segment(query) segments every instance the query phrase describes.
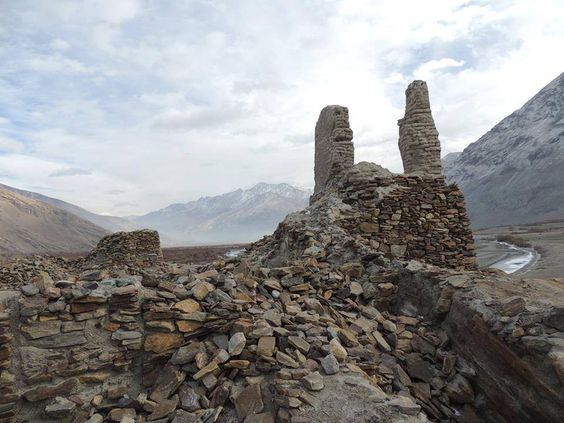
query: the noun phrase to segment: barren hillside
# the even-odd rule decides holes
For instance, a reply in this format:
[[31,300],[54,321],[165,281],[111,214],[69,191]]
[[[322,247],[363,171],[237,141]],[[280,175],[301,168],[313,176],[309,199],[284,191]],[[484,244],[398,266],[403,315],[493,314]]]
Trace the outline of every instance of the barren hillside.
[[0,188],[0,256],[15,254],[25,254],[47,252],[58,252],[88,249],[95,245],[97,241],[107,233],[105,230],[64,210],[58,208],[46,203],[25,197],[5,189]]

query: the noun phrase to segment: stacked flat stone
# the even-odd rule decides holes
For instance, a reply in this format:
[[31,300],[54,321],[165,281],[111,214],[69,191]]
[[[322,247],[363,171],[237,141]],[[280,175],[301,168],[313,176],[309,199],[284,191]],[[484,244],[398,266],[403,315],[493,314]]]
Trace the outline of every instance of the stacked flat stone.
[[17,402],[19,398],[15,384],[16,379],[13,370],[15,362],[12,358],[12,354],[17,353],[13,345],[13,336],[11,332],[10,321],[10,310],[4,303],[0,302],[0,423],[10,423],[16,415],[17,409]]
[[447,186],[442,176],[420,175],[398,175],[380,178],[380,171],[365,172],[350,172],[341,179],[338,193],[343,202],[351,206],[350,210],[345,212],[342,221],[343,228],[351,235],[359,234],[366,240],[370,240],[372,246],[389,257],[404,260],[415,259],[443,267],[456,268],[475,268],[475,247],[462,192],[454,185]]
[[[397,299],[396,275],[392,272],[371,273],[358,263],[335,266],[309,259],[290,266],[269,269],[258,267],[245,259],[234,259],[200,267],[190,266],[175,275],[163,273],[157,286],[144,287],[139,276],[115,279],[100,271],[97,281],[38,281],[22,286],[15,317],[18,322],[19,365],[18,394],[9,403],[20,407],[20,416],[37,415],[37,406],[44,410],[42,416],[60,421],[119,422],[127,417],[136,422],[222,422],[223,409],[232,405],[237,422],[303,422],[299,415],[312,406],[318,406],[317,392],[324,389],[326,377],[345,372],[367,382],[374,395],[388,400],[397,414],[417,415],[424,407],[439,418],[454,416],[446,389],[448,382],[442,373],[443,353],[423,356],[424,352],[446,347],[446,335],[431,328],[422,319],[393,314],[390,309]],[[465,402],[475,395],[467,382],[459,400]],[[401,401],[394,393],[402,393]]]
[[85,267],[91,267],[102,266],[106,267],[113,266],[127,266],[131,268],[140,267],[150,267],[162,264],[163,260],[162,252],[160,246],[160,237],[157,231],[147,229],[129,232],[118,232],[107,236],[101,239],[95,249],[90,253],[86,259]]
[[325,189],[332,179],[338,178],[342,171],[351,167],[354,162],[354,147],[352,142],[353,134],[350,128],[348,109],[342,106],[334,105],[323,108],[318,119],[315,130],[315,166],[314,170],[315,178],[314,198],[318,197]]
[[417,80],[412,82],[406,90],[406,101],[405,116],[398,121],[399,129],[399,145],[405,174],[420,174],[441,175],[440,142],[431,111],[428,90],[426,82]]

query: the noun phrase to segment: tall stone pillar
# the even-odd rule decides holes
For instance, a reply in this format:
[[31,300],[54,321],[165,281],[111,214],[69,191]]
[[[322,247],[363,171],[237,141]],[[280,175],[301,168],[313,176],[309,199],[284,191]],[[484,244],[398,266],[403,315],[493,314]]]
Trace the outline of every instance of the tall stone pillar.
[[315,178],[315,182],[314,195],[312,200],[318,198],[320,194],[324,191],[329,181],[340,174],[343,170],[352,167],[354,163],[354,147],[352,142],[353,134],[352,130],[350,129],[348,108],[336,105],[331,105],[323,108],[318,119],[315,130],[315,166],[314,170]]
[[436,127],[432,116],[427,85],[424,81],[416,80],[409,85],[406,91],[406,105],[404,118],[398,121],[399,129],[399,147],[403,163],[404,171],[407,174],[421,173],[419,174],[441,175],[440,144]]

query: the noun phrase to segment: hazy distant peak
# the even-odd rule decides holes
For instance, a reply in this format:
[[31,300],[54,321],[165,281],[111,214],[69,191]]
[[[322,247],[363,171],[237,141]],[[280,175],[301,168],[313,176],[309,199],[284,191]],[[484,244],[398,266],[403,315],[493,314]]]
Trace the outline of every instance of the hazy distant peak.
[[289,213],[307,207],[310,192],[294,187],[288,183],[272,184],[261,182],[248,189],[238,189],[221,195],[202,197],[197,200],[181,204],[173,204],[162,209],[133,218],[137,224],[157,230],[180,243],[190,243],[243,242],[255,240],[273,231],[278,223]]

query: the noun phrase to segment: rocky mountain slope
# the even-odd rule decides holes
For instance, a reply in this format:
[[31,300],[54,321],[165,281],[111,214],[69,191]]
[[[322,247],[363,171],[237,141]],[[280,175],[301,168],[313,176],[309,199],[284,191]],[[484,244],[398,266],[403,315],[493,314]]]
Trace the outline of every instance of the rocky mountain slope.
[[443,171],[449,182],[457,182],[464,192],[470,217],[474,228],[479,228],[519,223],[525,223],[564,218],[564,118],[564,72],[545,87],[522,107],[504,119],[477,141],[469,146],[461,153],[449,154],[443,160]]
[[0,256],[12,254],[23,254],[53,252],[80,251],[88,250],[108,232],[104,229],[67,211],[37,200],[20,195],[10,190],[0,187]]
[[110,232],[125,231],[130,231],[138,228],[135,224],[121,217],[100,215],[89,211],[73,204],[38,193],[19,189],[5,185],[0,184],[0,189],[8,190],[25,197],[47,203],[71,213],[80,218],[88,221]]
[[162,235],[179,243],[198,243],[245,242],[255,240],[273,231],[278,223],[290,212],[306,208],[310,193],[285,184],[272,184],[260,183],[247,190],[239,189],[235,191],[214,197],[203,197],[198,200],[182,204],[174,204],[160,210],[130,219],[139,226],[158,230]]

